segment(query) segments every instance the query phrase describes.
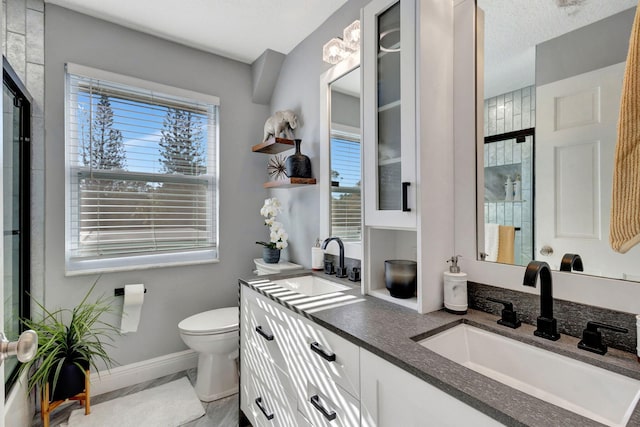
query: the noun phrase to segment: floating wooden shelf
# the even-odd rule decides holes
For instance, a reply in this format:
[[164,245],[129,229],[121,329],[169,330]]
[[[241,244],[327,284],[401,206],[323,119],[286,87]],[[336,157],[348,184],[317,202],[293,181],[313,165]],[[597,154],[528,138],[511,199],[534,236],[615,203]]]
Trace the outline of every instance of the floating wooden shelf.
[[267,140],[252,147],[252,151],[261,153],[270,154],[275,154],[294,148],[294,140],[279,138],[272,137]]
[[316,185],[316,178],[287,178],[283,180],[270,181],[263,184],[263,188],[288,188],[300,186],[305,185]]

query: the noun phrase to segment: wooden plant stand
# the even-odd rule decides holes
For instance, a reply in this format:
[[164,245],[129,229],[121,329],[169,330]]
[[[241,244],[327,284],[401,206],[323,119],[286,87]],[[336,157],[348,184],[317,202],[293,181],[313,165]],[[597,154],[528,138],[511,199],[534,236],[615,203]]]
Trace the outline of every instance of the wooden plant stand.
[[89,370],[85,370],[85,390],[64,400],[49,402],[49,384],[47,383],[42,391],[41,400],[41,418],[43,423],[43,427],[49,427],[50,423],[50,413],[59,406],[69,400],[79,400],[81,405],[85,406],[85,415],[89,415],[91,411],[90,410],[90,374]]

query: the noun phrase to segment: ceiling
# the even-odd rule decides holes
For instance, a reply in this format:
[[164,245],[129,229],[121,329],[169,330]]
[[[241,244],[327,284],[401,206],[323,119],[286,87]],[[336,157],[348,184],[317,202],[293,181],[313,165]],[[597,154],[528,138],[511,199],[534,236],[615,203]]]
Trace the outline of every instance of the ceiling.
[[286,54],[316,29],[348,0],[184,0],[180,1],[170,0],[44,0],[48,3],[54,4],[176,42],[250,64],[268,48]]
[[535,49],[536,45],[624,10],[637,6],[639,0],[478,0],[478,6],[485,11],[485,98],[535,84]]

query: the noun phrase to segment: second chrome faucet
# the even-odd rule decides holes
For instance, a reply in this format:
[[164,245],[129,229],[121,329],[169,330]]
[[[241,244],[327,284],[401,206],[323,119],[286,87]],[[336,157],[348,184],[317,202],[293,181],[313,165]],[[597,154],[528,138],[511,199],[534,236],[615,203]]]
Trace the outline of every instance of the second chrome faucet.
[[553,315],[553,304],[552,281],[551,271],[549,266],[546,262],[540,261],[531,261],[526,268],[523,283],[524,286],[536,287],[537,278],[540,277],[540,315],[537,319],[537,330],[533,333],[537,336],[554,341],[559,339],[560,335],[557,331],[557,322]]

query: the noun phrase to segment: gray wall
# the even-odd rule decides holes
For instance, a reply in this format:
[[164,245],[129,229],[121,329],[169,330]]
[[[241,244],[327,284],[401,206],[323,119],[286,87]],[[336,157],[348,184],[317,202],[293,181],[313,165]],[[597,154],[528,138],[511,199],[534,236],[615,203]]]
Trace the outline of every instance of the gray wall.
[[[320,103],[319,84],[320,75],[332,66],[322,61],[322,46],[333,37],[341,36],[344,28],[356,19],[360,19],[360,9],[371,0],[350,0],[287,55],[271,99],[271,112],[286,109],[293,109],[301,119],[301,126],[296,131],[296,137],[302,139],[301,152],[311,158],[314,177],[319,178]],[[272,190],[272,195],[280,199],[285,210],[279,217],[289,235],[290,245],[285,254],[292,260],[307,267],[311,266],[311,248],[317,237],[328,237],[319,235],[319,223],[300,219],[318,218],[319,206],[319,190],[317,185],[302,188],[282,189]]]
[[[332,91],[331,96],[331,122],[358,128],[360,128],[360,98],[335,91]],[[355,71],[359,72],[359,69]]]
[[64,63],[70,62],[217,96],[220,100],[220,233],[219,240],[220,262],[215,264],[153,269],[104,274],[99,280],[96,294],[113,294],[113,289],[129,283],[145,283],[147,290],[138,332],[117,339],[111,354],[120,364],[127,364],[186,349],[178,334],[177,325],[183,318],[205,310],[237,304],[237,277],[250,275],[253,268],[252,258],[260,256],[261,250],[254,242],[265,235],[259,210],[266,194],[262,188],[267,157],[252,153],[250,147],[260,141],[265,117],[269,115],[269,107],[252,103],[251,69],[249,65],[220,57],[147,35],[47,3],[45,32],[46,126],[46,165],[45,303],[47,307],[69,307],[77,303],[97,276],[64,277]]
[[630,35],[636,9],[632,8],[540,44],[536,48],[536,85],[540,86],[569,77],[598,69],[625,61],[627,56]]

